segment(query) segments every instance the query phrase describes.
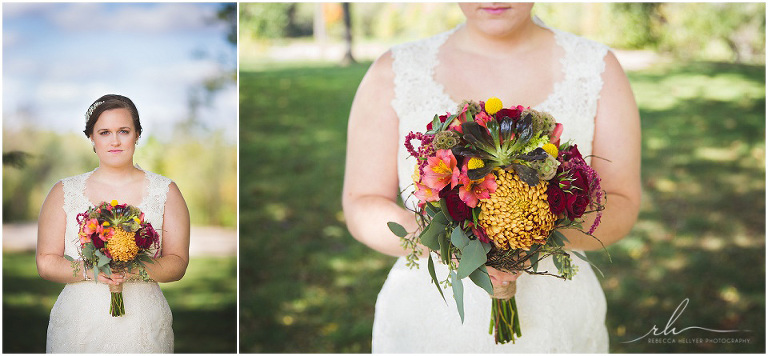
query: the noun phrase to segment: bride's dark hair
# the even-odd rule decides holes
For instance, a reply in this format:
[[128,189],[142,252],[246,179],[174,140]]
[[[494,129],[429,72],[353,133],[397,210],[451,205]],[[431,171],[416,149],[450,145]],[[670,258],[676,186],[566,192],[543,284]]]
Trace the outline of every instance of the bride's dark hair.
[[99,117],[104,111],[121,108],[126,109],[130,112],[136,132],[140,136],[142,132],[142,128],[140,123],[138,110],[133,102],[128,98],[124,96],[115,94],[108,94],[101,97],[92,103],[85,114],[86,122],[86,126],[84,132],[86,136],[90,138],[93,133],[94,126]]

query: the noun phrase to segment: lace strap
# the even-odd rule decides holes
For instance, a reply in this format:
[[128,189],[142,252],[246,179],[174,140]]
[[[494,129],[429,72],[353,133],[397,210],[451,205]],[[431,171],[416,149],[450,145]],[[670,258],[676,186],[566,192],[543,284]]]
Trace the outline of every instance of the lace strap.
[[595,118],[597,104],[603,84],[602,75],[605,68],[605,63],[604,59],[608,51],[608,47],[600,43],[583,38],[570,33],[564,32],[553,28],[556,40],[565,51],[565,55],[561,60],[561,64],[565,70],[565,82],[568,87],[568,92],[570,96],[576,94],[580,97],[573,101],[580,105],[576,108],[583,117]]
[[442,94],[442,88],[433,79],[435,67],[438,63],[437,55],[440,47],[458,27],[422,40],[402,44],[392,47],[391,51],[393,59],[392,69],[394,74],[394,97],[391,104],[400,118],[404,117],[404,113],[398,112],[399,109],[406,108],[422,107],[430,102],[430,100],[435,100],[435,95]]
[[160,210],[161,214],[164,208],[170,185],[172,180],[156,173],[145,171],[146,177],[149,183],[146,197],[144,202],[146,206],[155,208]]
[[84,194],[87,178],[94,172],[92,171],[75,176],[65,178],[61,180],[64,196],[63,208],[66,213],[83,210],[90,204]]

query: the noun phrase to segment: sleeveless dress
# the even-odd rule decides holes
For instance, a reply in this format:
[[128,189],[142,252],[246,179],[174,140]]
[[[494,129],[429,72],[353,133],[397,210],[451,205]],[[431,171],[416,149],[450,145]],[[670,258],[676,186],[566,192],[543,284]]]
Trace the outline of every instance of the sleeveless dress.
[[[113,317],[109,314],[110,296],[108,285],[89,280],[66,284],[51,311],[47,335],[46,353],[173,353],[174,340],[171,310],[157,282],[129,281],[124,284],[123,292],[125,311],[125,316]],[[86,181],[94,171],[63,179],[64,201],[63,208],[66,214],[65,254],[77,259],[78,227],[75,216],[94,205],[85,196]],[[164,207],[171,180],[158,174],[144,171],[146,179],[146,190],[142,202],[137,206],[145,215],[145,220],[151,222],[160,236],[161,244]]]
[[[401,256],[390,271],[376,302],[371,351],[378,353],[608,353],[608,334],[605,326],[606,302],[601,286],[589,264],[577,258],[572,259],[579,269],[573,280],[565,281],[549,276],[535,276],[524,274],[517,279],[516,301],[523,335],[514,344],[496,345],[489,331],[491,300],[488,294],[468,279],[463,280],[465,317],[463,325],[457,312],[451,288],[444,289],[445,303],[429,278],[426,259],[420,260],[418,269],[409,269]],[[436,113],[455,112],[457,105],[434,78],[439,48],[456,29],[432,37],[392,48],[395,96],[391,104],[399,119],[398,177],[406,206],[412,209],[416,206],[411,177],[416,162],[404,149],[404,138],[410,131],[423,132]],[[607,47],[571,34],[547,28],[554,32],[556,43],[563,49],[564,55],[560,60],[564,78],[556,84],[549,98],[533,108],[551,113],[564,127],[562,142],[573,139],[584,156],[591,154],[597,102],[602,85],[602,75]],[[549,257],[540,262],[539,271],[557,271]],[[442,280],[448,275],[448,267],[436,262],[437,277]],[[486,98],[468,98],[482,101]]]

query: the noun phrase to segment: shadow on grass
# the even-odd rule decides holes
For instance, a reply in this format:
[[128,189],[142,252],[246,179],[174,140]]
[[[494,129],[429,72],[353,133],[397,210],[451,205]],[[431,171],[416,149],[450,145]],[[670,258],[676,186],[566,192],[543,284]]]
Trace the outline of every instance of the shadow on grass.
[[[715,63],[685,63],[674,66],[656,67],[629,74],[641,110],[643,142],[642,164],[643,200],[639,222],[629,236],[609,248],[613,264],[600,252],[589,253],[607,277],[601,280],[608,302],[607,323],[613,352],[764,352],[765,222],[764,182],[765,166],[765,68]],[[375,252],[355,241],[345,229],[340,200],[344,166],[347,118],[354,93],[369,64],[344,67],[285,68],[240,74],[240,251],[241,257],[240,322],[241,352],[369,352],[375,300],[394,259]],[[687,344],[620,343],[643,335],[655,324],[662,329],[677,306],[686,298],[691,298],[685,314],[678,319],[678,330],[693,325],[718,329],[752,329],[750,344],[691,343]],[[695,331],[688,331],[680,337],[707,336]]]

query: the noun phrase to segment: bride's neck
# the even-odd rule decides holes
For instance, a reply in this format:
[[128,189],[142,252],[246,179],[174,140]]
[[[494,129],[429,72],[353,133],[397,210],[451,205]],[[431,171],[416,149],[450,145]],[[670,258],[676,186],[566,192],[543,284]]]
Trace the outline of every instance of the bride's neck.
[[529,18],[515,27],[506,31],[499,31],[499,33],[490,33],[470,24],[466,24],[458,31],[456,44],[460,50],[486,55],[513,55],[525,52],[533,47],[540,38],[542,29]]
[[113,183],[119,185],[135,179],[135,176],[140,170],[132,165],[127,165],[118,167],[103,165],[100,164],[98,169],[92,174],[97,180]]

